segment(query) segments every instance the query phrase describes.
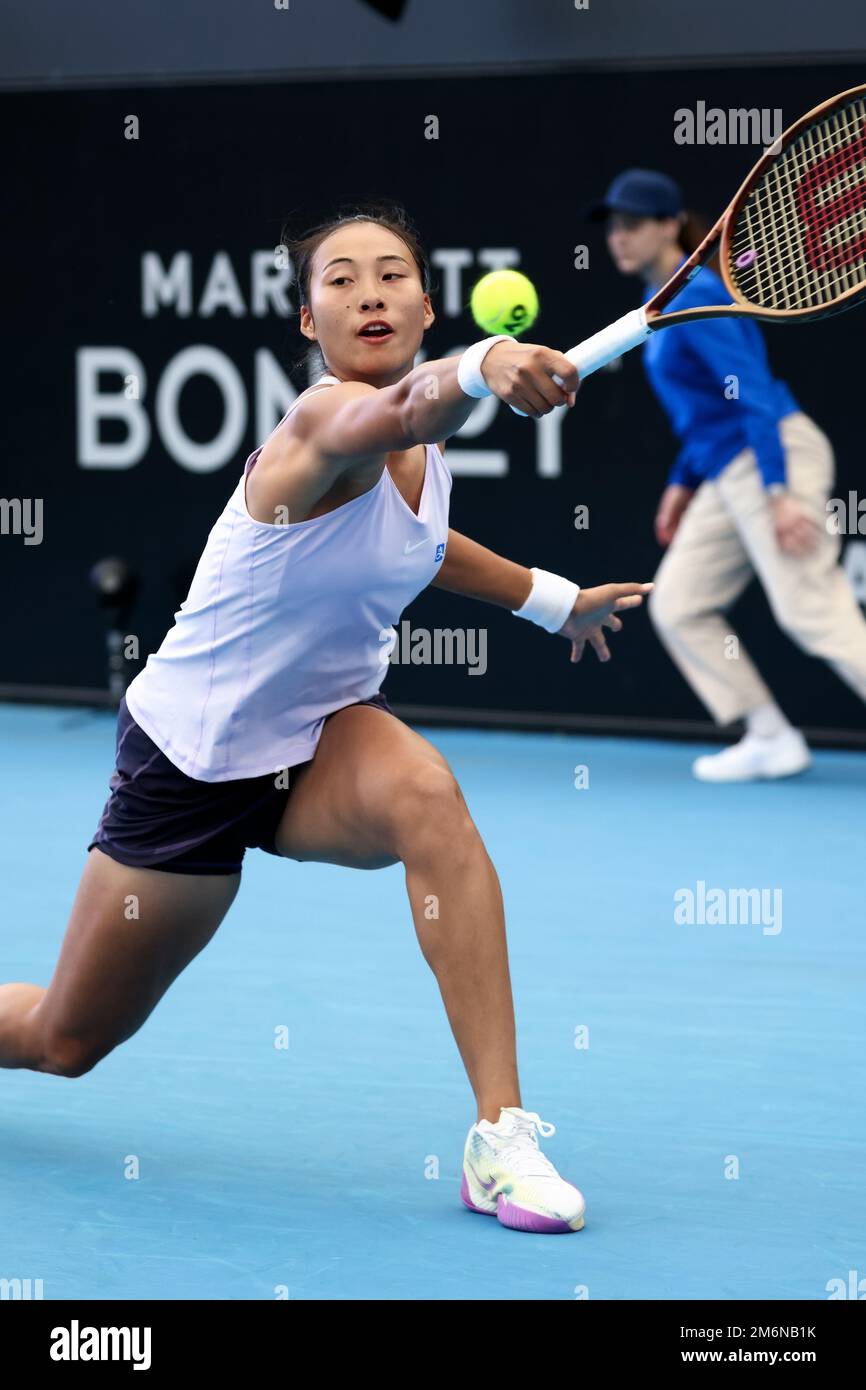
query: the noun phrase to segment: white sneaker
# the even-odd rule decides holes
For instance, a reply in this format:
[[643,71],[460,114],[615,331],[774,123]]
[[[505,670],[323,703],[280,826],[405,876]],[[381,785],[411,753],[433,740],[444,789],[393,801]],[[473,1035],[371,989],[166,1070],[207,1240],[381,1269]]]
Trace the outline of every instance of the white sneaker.
[[514,1107],[502,1107],[499,1121],[495,1125],[484,1119],[470,1128],[466,1141],[460,1197],[469,1210],[496,1216],[501,1224],[514,1229],[537,1233],[565,1233],[581,1229],[584,1224],[585,1201],[580,1191],[561,1177],[547,1157],[539,1150],[536,1129],[546,1138],[555,1133],[555,1126],[544,1122],[537,1113]]
[[807,743],[798,730],[790,728],[770,738],[747,734],[737,743],[716,754],[699,756],[692,765],[693,775],[700,780],[714,782],[744,781],[785,777],[801,772],[810,765],[811,757]]

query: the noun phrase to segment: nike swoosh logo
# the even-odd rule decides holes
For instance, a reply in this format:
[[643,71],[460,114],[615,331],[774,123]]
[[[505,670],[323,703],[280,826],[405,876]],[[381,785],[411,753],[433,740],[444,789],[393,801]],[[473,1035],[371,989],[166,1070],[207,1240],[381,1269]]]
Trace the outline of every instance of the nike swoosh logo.
[[478,1182],[481,1187],[488,1191],[496,1184],[496,1179],[494,1178],[487,1182],[482,1181],[472,1163],[467,1160],[467,1165]]
[[415,544],[405,543],[404,554],[408,554],[425,544],[429,542],[429,537],[426,537]]

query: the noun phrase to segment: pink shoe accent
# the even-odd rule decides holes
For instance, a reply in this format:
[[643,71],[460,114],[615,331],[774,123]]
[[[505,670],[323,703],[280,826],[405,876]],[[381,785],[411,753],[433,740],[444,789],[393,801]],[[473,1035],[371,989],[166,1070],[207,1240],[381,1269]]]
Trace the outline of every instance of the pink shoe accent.
[[568,1233],[580,1228],[571,1227],[568,1223],[558,1218],[550,1218],[528,1210],[507,1201],[504,1193],[497,1198],[497,1218],[502,1225],[513,1229],[530,1232],[551,1234],[560,1233]]

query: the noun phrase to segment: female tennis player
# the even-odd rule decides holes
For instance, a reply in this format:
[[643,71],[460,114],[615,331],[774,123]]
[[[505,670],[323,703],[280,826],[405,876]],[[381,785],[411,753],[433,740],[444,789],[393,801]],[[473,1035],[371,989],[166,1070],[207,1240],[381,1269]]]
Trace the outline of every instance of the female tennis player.
[[[647,339],[644,358],[649,381],[682,443],[655,517],[656,537],[668,550],[657,573],[649,609],[660,638],[690,685],[719,724],[745,720],[743,739],[719,753],[696,758],[692,772],[703,781],[735,781],[782,777],[803,771],[811,760],[806,740],[790,724],[723,615],[757,573],[779,626],[810,655],[823,657],[862,699],[866,700],[866,622],[839,562],[840,538],[827,527],[826,503],[834,482],[834,457],[828,438],[799,407],[787,385],[771,376],[760,329],[744,318],[719,318],[674,326]],[[606,222],[607,245],[617,269],[645,281],[645,303],[695,248],[708,228],[696,228],[674,180],[653,170],[631,169],[618,176],[588,215]],[[673,310],[730,301],[722,281],[705,266],[672,301]]]
[[588,642],[602,660],[609,658],[604,629],[620,630],[618,612],[639,605],[651,586],[627,582],[582,591],[562,577],[508,561],[447,527],[451,477],[443,459],[444,441],[466,422],[479,397],[492,393],[535,418],[574,404],[578,373],[558,351],[501,337],[483,340],[461,355],[412,366],[426,329],[433,323],[427,259],[403,210],[339,216],[291,244],[301,303],[300,332],[319,347],[326,370],[252,455],[208,540],[174,626],[131,684],[120,708],[112,789],[93,839],[54,977],[47,988],[15,983],[0,987],[0,1064],[77,1078],[138,1030],[170,984],[212,937],[238,892],[246,847],[289,858],[370,869],[402,862],[420,949],[434,973],[478,1106],[465,1146],[461,1197],[466,1206],[522,1231],[569,1232],[584,1225],[584,1199],[539,1150],[537,1135],[555,1130],[522,1105],[516,1062],[514,1018],[499,881],[453,775],[437,748],[396,718],[379,690],[387,665],[387,641],[407,604],[430,583],[504,607],[566,638],[577,661]]

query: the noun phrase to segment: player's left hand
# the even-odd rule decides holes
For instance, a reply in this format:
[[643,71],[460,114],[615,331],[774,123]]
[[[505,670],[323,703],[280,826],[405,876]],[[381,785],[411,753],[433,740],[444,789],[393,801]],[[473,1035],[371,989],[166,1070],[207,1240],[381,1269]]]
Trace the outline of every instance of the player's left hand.
[[800,557],[807,555],[817,548],[819,537],[818,526],[796,499],[788,494],[769,498],[774,532],[778,546],[784,553]]
[[571,614],[558,633],[571,641],[571,663],[581,659],[587,640],[601,661],[606,662],[611,656],[604,634],[604,627],[617,633],[622,627],[622,622],[616,613],[642,605],[644,596],[652,590],[653,583],[613,583],[589,589],[581,589]]

